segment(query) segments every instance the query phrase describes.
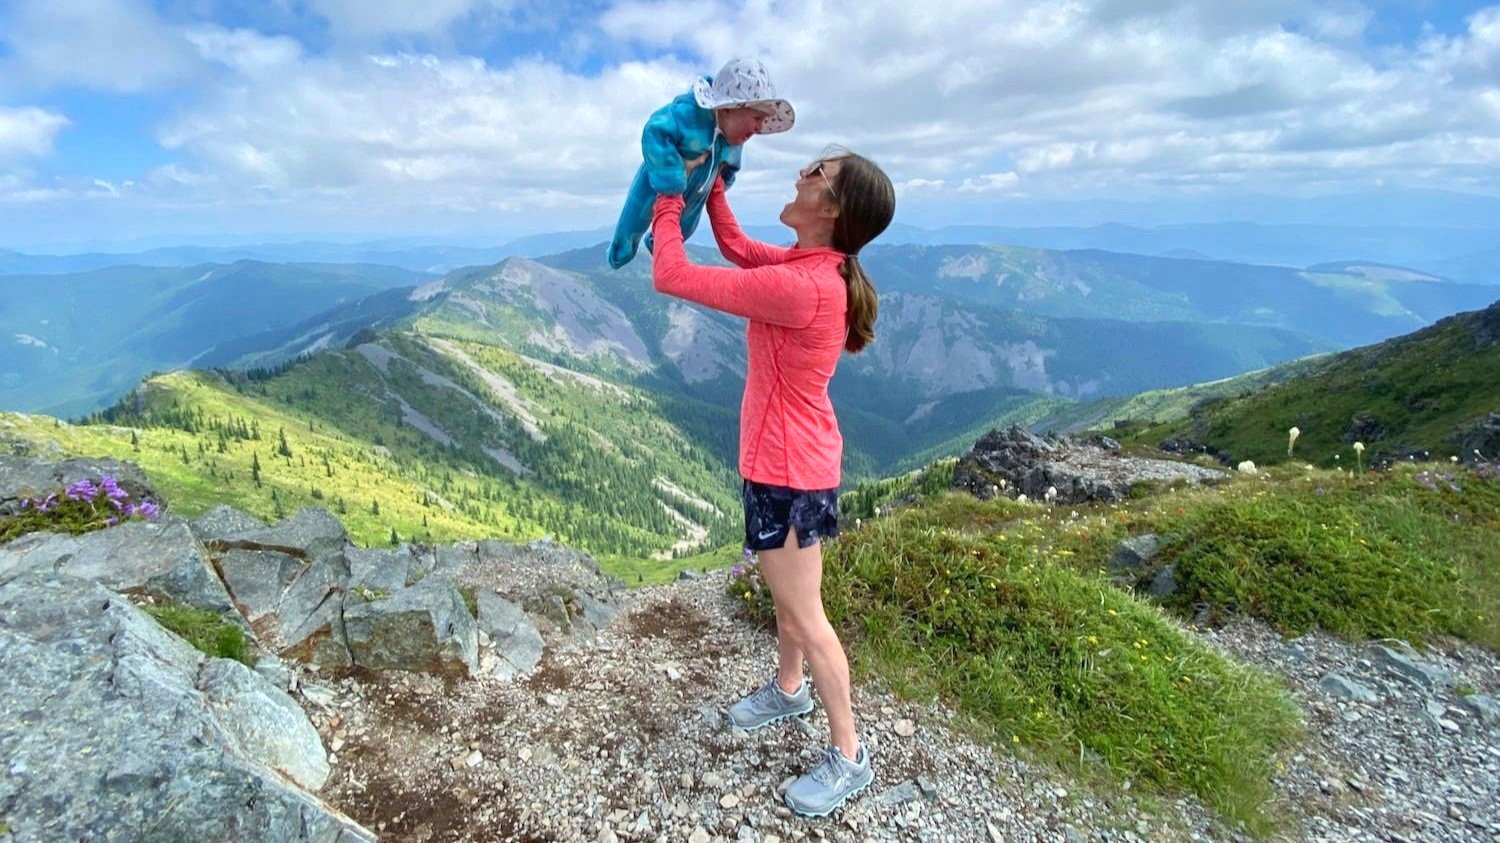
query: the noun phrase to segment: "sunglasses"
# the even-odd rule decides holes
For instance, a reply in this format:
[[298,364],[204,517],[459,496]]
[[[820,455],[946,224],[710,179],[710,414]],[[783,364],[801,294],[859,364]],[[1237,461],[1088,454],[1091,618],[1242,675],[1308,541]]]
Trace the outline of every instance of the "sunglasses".
[[828,191],[835,199],[839,199],[838,195],[824,169],[826,162],[821,160],[801,170],[801,174],[803,178],[810,177],[813,173],[817,173],[823,180]]

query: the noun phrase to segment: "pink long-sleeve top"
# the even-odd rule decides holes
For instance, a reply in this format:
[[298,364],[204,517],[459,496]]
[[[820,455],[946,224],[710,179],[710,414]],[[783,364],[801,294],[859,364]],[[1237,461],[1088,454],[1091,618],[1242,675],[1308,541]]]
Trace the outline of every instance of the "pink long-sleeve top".
[[846,339],[847,287],[838,270],[845,256],[831,248],[783,248],[753,240],[743,233],[725,199],[721,180],[713,188],[706,208],[722,255],[739,268],[699,266],[688,261],[680,228],[683,197],[662,194],[655,202],[653,218],[654,255],[653,280],[658,291],[747,319],[748,368],[741,410],[739,469],[746,480],[804,490],[835,489],[839,484],[843,441],[827,390]]

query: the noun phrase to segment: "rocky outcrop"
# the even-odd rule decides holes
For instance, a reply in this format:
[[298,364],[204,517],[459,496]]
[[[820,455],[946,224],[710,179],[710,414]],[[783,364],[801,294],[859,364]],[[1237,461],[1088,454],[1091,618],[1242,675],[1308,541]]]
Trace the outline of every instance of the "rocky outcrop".
[[106,458],[77,458],[58,461],[11,455],[0,455],[0,516],[17,514],[21,499],[28,497],[41,497],[84,479],[97,481],[100,476],[113,476],[121,487],[135,500],[147,499],[156,500],[158,496],[141,470],[132,464]]
[[1182,462],[1126,456],[1109,440],[1080,441],[1039,436],[1015,425],[1006,430],[993,430],[980,439],[955,467],[953,486],[986,499],[1001,494],[1013,497],[1023,494],[1032,500],[1064,504],[1124,500],[1138,487],[1165,486],[1180,483],[1211,483],[1228,477],[1224,472]]
[[502,678],[530,674],[536,667],[543,653],[544,643],[542,637],[520,606],[486,589],[477,594],[477,616],[479,631],[493,644],[494,660],[482,666],[490,673]]
[[[308,507],[271,526],[246,513],[222,505],[191,521],[167,515],[154,524],[136,521],[80,535],[31,533],[0,547],[0,584],[37,571],[97,582],[114,592],[182,604],[214,612],[250,631],[260,652],[323,666],[433,672],[446,675],[511,677],[528,674],[540,660],[543,630],[565,635],[592,635],[614,617],[623,583],[605,576],[591,556],[544,541],[521,545],[489,540],[433,547],[405,545],[390,550],[354,547],[341,523],[327,511]],[[97,477],[96,470],[117,470],[130,477],[133,467],[86,461],[64,468],[50,468],[40,461],[9,458],[11,498],[47,493],[51,487],[32,485]],[[483,636],[475,616],[481,604],[489,609]]]
[[476,623],[454,583],[440,577],[429,577],[388,597],[364,602],[351,601],[345,604],[342,618],[350,659],[363,667],[378,670],[390,669],[421,670],[429,673],[465,676],[476,674],[478,669],[478,643]]
[[[190,523],[191,530],[208,550],[238,613],[248,620],[261,647],[284,658],[333,667],[356,666],[376,670],[410,670],[448,675],[513,677],[530,673],[541,657],[541,627],[565,635],[591,635],[611,619],[623,584],[605,576],[590,556],[542,540],[524,546],[489,540],[431,547],[403,545],[393,550],[352,546],[340,522],[325,510],[305,508],[279,523],[269,526],[246,514],[222,505]],[[474,615],[481,604],[491,607],[492,622],[482,637]],[[500,611],[501,603],[516,611]]]
[[[331,759],[316,728],[289,689],[318,709],[319,726],[334,722],[325,685],[310,679],[318,667],[351,667],[463,678],[509,679],[533,673],[544,655],[543,629],[567,636],[592,636],[614,616],[622,583],[604,576],[593,558],[543,541],[521,546],[492,541],[368,550],[353,545],[340,522],[327,511],[308,507],[273,525],[224,505],[190,521],[168,514],[153,522],[135,521],[77,535],[33,532],[0,547],[0,751],[9,765],[0,790],[0,837],[12,839],[355,841],[374,837],[312,795],[328,780]],[[10,456],[0,463],[0,503],[40,498],[74,482],[111,474],[138,499],[156,497],[136,468],[107,461],[79,460],[60,465]],[[230,659],[207,658],[134,605],[138,602],[179,604],[206,610],[247,631],[262,659],[254,670]]]
[[329,765],[318,735],[300,707],[288,695],[238,662],[205,657],[100,583],[34,569],[0,584],[0,675],[4,675],[4,718],[0,718],[0,754],[9,766],[0,786],[5,823],[16,840],[243,840],[348,843],[375,837],[312,794],[328,777]]
[[1500,460],[1500,412],[1490,412],[1483,418],[1457,434],[1454,439],[1461,459],[1467,462],[1483,461],[1492,463]]
[[35,533],[22,536],[0,548],[0,583],[28,571],[39,570],[95,581],[116,592],[145,594],[226,615],[235,611],[230,596],[212,567],[208,552],[182,520],[164,519],[159,523],[131,521],[109,529],[75,535]]

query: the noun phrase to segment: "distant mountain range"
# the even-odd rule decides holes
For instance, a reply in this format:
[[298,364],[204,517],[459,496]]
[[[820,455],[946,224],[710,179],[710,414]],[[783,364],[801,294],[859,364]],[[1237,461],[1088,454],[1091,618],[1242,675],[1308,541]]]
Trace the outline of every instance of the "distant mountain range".
[[366,297],[394,287],[408,287],[429,277],[400,268],[364,265],[271,264],[243,261],[227,265],[210,264],[187,267],[116,267],[68,275],[0,276],[4,304],[0,311],[0,335],[9,347],[0,362],[0,406],[68,416],[105,407],[131,388],[147,373],[201,364],[199,356],[222,344],[292,323],[346,304],[357,308]]
[[[738,321],[665,299],[651,291],[649,255],[618,272],[607,269],[599,251],[591,248],[449,272],[440,279],[401,268],[360,265],[238,263],[177,268],[122,267],[55,276],[0,276],[10,293],[0,326],[17,348],[0,367],[0,400],[8,407],[72,415],[105,406],[149,371],[185,366],[261,368],[344,343],[365,330],[395,328],[503,345],[525,354],[624,381],[668,385],[728,406],[735,400],[743,352]],[[1010,388],[1074,399],[1123,394],[1223,377],[1305,355],[1384,339],[1492,301],[1493,287],[1438,282],[1426,274],[1366,263],[1319,266],[1313,271],[1089,251],[1053,252],[1012,246],[874,246],[865,260],[882,293],[881,341],[845,366],[836,387],[860,396],[875,384],[882,420],[901,425],[932,401],[965,392]],[[693,248],[699,261],[719,260],[714,250]]]
[[[632,555],[686,553],[733,540],[736,421],[744,362],[743,322],[655,294],[646,258],[614,273],[592,247],[535,260],[516,257],[435,277],[387,267],[242,263],[181,269],[131,267],[73,275],[10,277],[1,326],[17,345],[0,363],[9,407],[42,398],[97,408],[121,396],[96,422],[70,427],[36,415],[0,417],[3,439],[140,460],[187,511],[224,501],[268,517],[307,504],[332,506],[365,543],[397,537],[555,536],[595,552]],[[832,387],[846,441],[845,478],[852,484],[961,450],[987,427],[1015,423],[1060,427],[1118,419],[1157,423],[1187,418],[1177,436],[1201,432],[1233,453],[1271,447],[1289,424],[1303,424],[1310,454],[1328,452],[1356,425],[1372,443],[1430,441],[1432,434],[1376,436],[1406,424],[1384,404],[1358,405],[1361,390],[1416,415],[1465,394],[1450,416],[1467,421],[1496,401],[1494,353],[1472,354],[1494,330],[1438,331],[1438,343],[1377,346],[1400,350],[1400,370],[1380,368],[1397,352],[1328,355],[1363,336],[1428,322],[1491,302],[1489,287],[1435,282],[1425,275],[1364,263],[1320,266],[1313,272],[1192,260],[980,246],[899,246],[877,250],[866,263],[883,290],[876,344],[844,361]],[[1340,382],[1317,382],[1231,421],[1210,402],[1270,383],[1273,397],[1305,371],[1330,372],[1339,360]],[[1259,374],[1146,398],[1134,393],[1226,378],[1251,370]],[[182,365],[228,367],[153,375],[129,391],[143,374]],[[1253,447],[1218,431],[1241,424]],[[695,260],[713,261],[717,253],[694,248]],[[1345,415],[1372,412],[1375,427]]]
[[[1091,250],[1300,268],[1334,262],[1358,262],[1408,267],[1447,280],[1500,286],[1500,213],[1491,217],[1475,216],[1467,225],[1365,225],[1216,223],[1145,226],[1112,223],[1088,227],[967,225],[926,229],[896,223],[877,241],[881,246],[993,244],[1052,250]],[[603,249],[612,229],[600,228],[526,236],[493,246],[436,245],[397,241],[359,243],[295,242],[216,247],[196,246],[161,248],[138,252],[49,255],[0,250],[0,274],[64,274],[121,265],[180,266],[248,260],[268,262],[381,264],[437,275],[460,267],[490,265],[508,257],[541,257],[574,250]],[[782,226],[747,226],[747,233],[769,242],[788,243],[792,234]],[[711,246],[706,225],[693,242]]]

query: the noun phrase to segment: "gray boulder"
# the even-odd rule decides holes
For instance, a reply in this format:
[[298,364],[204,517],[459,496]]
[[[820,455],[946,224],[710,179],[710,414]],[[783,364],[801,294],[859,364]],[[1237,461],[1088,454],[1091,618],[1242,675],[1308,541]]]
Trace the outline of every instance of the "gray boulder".
[[1062,504],[1096,501],[1119,501],[1128,498],[1133,488],[1144,485],[1167,485],[1175,482],[1210,483],[1228,478],[1225,472],[1177,461],[1131,457],[1097,443],[1052,439],[1034,434],[1017,425],[1008,429],[989,431],[955,466],[953,486],[985,499],[1002,487],[1008,495],[1025,494],[1032,500],[1043,500],[1049,487],[1056,489],[1055,503]]
[[581,621],[594,631],[601,629],[617,615],[619,609],[612,603],[607,603],[596,598],[586,590],[580,588],[574,590],[572,596],[572,604],[577,607],[575,622]]
[[449,545],[435,547],[435,563],[431,573],[453,580],[459,579],[467,571],[474,569],[479,563],[476,542],[460,542]]
[[381,595],[389,595],[410,585],[413,570],[419,567],[416,559],[408,545],[394,551],[382,549],[347,548],[344,555],[350,571],[350,576],[347,587],[351,590],[363,590]]
[[465,676],[478,673],[478,650],[477,627],[457,588],[443,577],[429,577],[386,598],[362,603],[349,599],[341,615],[349,652],[354,663],[369,669],[393,669]]
[[316,792],[326,782],[330,769],[319,735],[299,705],[280,688],[252,669],[236,661],[216,658],[207,660],[199,672],[197,686],[242,755],[258,759],[267,766],[286,775],[303,788]]
[[1392,641],[1385,644],[1373,644],[1369,650],[1373,661],[1383,666],[1389,674],[1425,692],[1429,693],[1453,688],[1454,678],[1450,672],[1420,658],[1412,648],[1403,642]]
[[117,526],[74,536],[49,533],[35,533],[21,536],[0,548],[0,583],[27,571],[42,570],[98,582],[115,592],[140,592],[222,614],[235,611],[229,594],[208,561],[208,554],[182,519],[164,518],[159,522],[130,521]]
[[10,832],[18,840],[235,840],[348,842],[375,840],[373,835],[302,788],[319,786],[327,774],[327,759],[311,725],[292,699],[238,663],[206,658],[121,597],[99,584],[34,569],[0,586],[0,687],[0,756],[6,759],[7,775],[0,780],[0,800]]
[[1175,577],[1175,566],[1169,564],[1159,569],[1152,578],[1148,587],[1148,593],[1153,597],[1160,599],[1165,598],[1177,593],[1179,587]]
[[84,478],[95,482],[103,475],[113,475],[120,487],[130,494],[131,500],[161,500],[142,471],[135,465],[108,458],[77,458],[58,461],[11,455],[0,455],[0,515],[12,515],[18,513],[21,499],[28,497],[44,497]]
[[348,666],[351,662],[346,642],[343,618],[344,586],[348,579],[348,572],[344,569],[342,556],[335,556],[330,559],[321,559],[306,566],[288,587],[277,611],[277,644],[281,655],[312,663],[331,666]]
[[489,637],[498,660],[489,673],[504,679],[531,674],[543,655],[544,643],[541,635],[524,611],[519,606],[488,590],[482,590],[477,593],[478,627]]
[[1126,538],[1119,543],[1110,556],[1109,566],[1112,571],[1137,571],[1146,566],[1157,557],[1160,546],[1159,537],[1152,532]]
[[267,525],[257,517],[227,505],[219,504],[190,522],[190,527],[196,537],[202,542],[219,541],[237,535],[266,529]]
[[623,583],[604,574],[595,559],[587,554],[542,540],[520,546],[487,539],[476,543],[474,561],[454,554],[449,560],[465,559],[464,567],[458,567],[451,561],[438,566],[453,571],[459,585],[475,588],[477,592],[498,592],[549,627],[564,633],[591,635],[618,613],[617,594],[625,589]]
[[264,618],[277,613],[288,587],[307,566],[301,559],[278,551],[249,550],[234,548],[226,551],[218,560],[218,568],[240,612],[255,626]]
[[1319,681],[1318,687],[1330,696],[1353,701],[1373,704],[1380,701],[1379,694],[1362,684],[1336,673],[1329,673]]
[[333,514],[321,508],[308,506],[299,510],[291,516],[268,527],[262,526],[220,537],[219,543],[228,548],[275,550],[315,561],[327,559],[342,552],[348,543],[348,535],[342,524]]

